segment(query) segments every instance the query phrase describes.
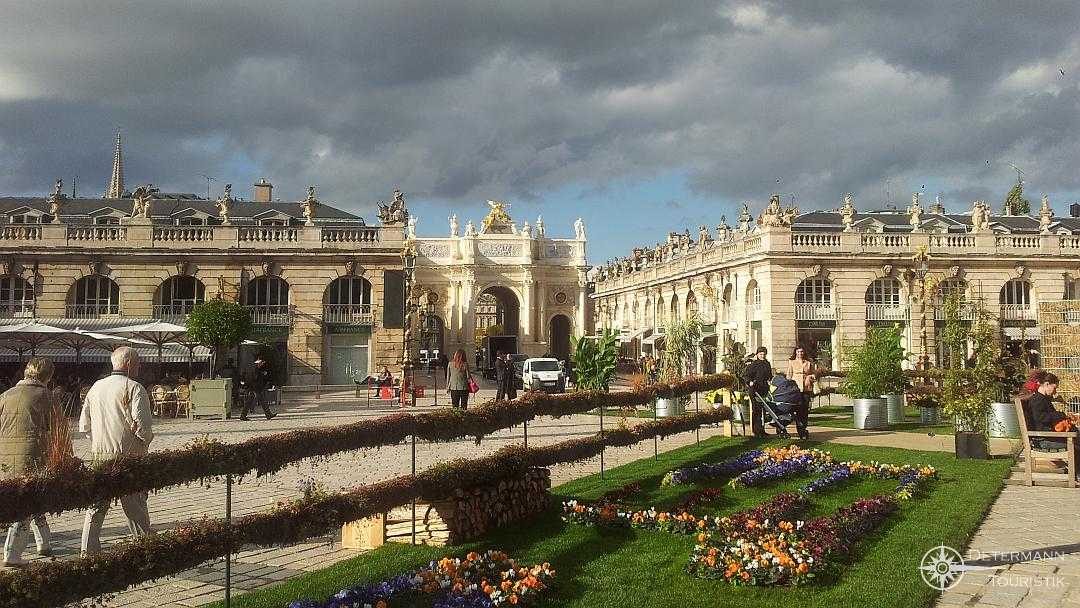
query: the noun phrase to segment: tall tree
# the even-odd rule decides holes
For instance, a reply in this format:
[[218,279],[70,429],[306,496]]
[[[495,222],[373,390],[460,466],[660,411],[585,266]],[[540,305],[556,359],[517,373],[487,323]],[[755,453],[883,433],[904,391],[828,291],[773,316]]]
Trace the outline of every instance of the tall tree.
[[1004,201],[1002,213],[1005,215],[1028,215],[1031,211],[1031,204],[1029,200],[1023,197],[1023,183],[1022,179],[1018,178],[1017,182],[1010,190],[1006,196]]

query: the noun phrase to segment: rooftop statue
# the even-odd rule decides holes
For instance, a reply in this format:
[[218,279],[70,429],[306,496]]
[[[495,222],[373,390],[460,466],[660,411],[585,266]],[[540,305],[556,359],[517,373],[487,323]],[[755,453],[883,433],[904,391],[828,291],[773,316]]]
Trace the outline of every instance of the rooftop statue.
[[972,224],[971,231],[976,233],[989,231],[989,206],[983,201],[974,201],[971,217]]
[[452,237],[459,237],[459,227],[458,218],[456,214],[452,214],[448,219],[449,223],[450,235]]
[[150,184],[146,185],[140,186],[131,194],[134,200],[131,217],[149,219],[151,216],[151,204],[153,200],[153,195],[159,191]]
[[1053,212],[1049,204],[1048,195],[1043,194],[1041,199],[1040,212],[1040,231],[1045,234],[1050,234],[1050,225],[1052,224]]
[[317,208],[320,204],[316,197],[315,190],[315,186],[309,186],[307,196],[304,200],[299,202],[302,212],[308,226],[314,225],[314,220]]
[[381,222],[385,224],[398,224],[403,223],[407,220],[408,212],[405,200],[404,193],[399,189],[395,188],[393,192],[393,199],[389,204],[382,202],[378,202],[378,216]]
[[920,197],[920,193],[916,192],[912,194],[912,202],[908,209],[909,219],[913,230],[917,230],[921,228],[923,210],[921,206]]
[[856,209],[854,205],[854,198],[852,194],[846,193],[843,197],[843,203],[840,209],[840,213],[843,225],[844,225],[844,231],[849,232],[852,230]]
[[580,217],[575,220],[574,225],[575,238],[578,240],[585,240],[586,236],[585,231],[585,225],[582,219]]
[[487,202],[490,208],[489,212],[485,218],[481,221],[481,234],[514,234],[514,228],[512,224],[512,220],[508,213],[509,205],[501,201],[489,200]]
[[229,219],[230,207],[233,200],[231,194],[232,184],[226,184],[224,188],[224,192],[221,198],[216,203],[218,210],[219,217],[221,220],[222,224],[230,224]]

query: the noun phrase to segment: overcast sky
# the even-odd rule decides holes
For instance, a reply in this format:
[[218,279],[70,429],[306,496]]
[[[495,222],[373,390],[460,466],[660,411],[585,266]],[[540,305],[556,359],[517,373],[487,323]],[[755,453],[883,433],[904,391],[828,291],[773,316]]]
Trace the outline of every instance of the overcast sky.
[[79,193],[100,196],[108,179],[114,132],[124,133],[127,186],[150,181],[166,190],[205,194],[207,173],[245,197],[263,175],[275,183],[275,197],[298,201],[308,184],[318,184],[320,199],[373,218],[373,204],[399,185],[420,217],[422,234],[444,235],[448,210],[480,220],[486,198],[507,200],[517,220],[543,213],[550,231],[570,235],[574,216],[585,217],[593,262],[626,253],[634,242],[654,242],[669,230],[715,223],[747,199],[759,211],[774,191],[808,209],[836,207],[844,192],[853,192],[860,208],[881,207],[887,197],[904,204],[916,190],[939,195],[951,210],[967,210],[976,197],[999,204],[1016,176],[1008,162],[1023,168],[1031,200],[1048,193],[1059,215],[1079,193],[1080,2],[844,2],[552,1],[358,2],[3,1],[0,41],[0,194],[46,194],[56,178],[78,176]]

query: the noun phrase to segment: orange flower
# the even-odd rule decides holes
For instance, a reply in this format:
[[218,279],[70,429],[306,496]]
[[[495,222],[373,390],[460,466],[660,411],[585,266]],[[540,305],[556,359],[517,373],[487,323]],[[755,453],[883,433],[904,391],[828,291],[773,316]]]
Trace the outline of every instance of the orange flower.
[[501,583],[500,587],[502,591],[507,592],[511,589],[512,585],[511,581],[505,580]]
[[470,561],[475,561],[479,559],[480,557],[478,553],[474,552],[471,552],[467,554],[466,558]]
[[809,565],[805,562],[798,564],[797,570],[799,574],[806,574],[809,570]]

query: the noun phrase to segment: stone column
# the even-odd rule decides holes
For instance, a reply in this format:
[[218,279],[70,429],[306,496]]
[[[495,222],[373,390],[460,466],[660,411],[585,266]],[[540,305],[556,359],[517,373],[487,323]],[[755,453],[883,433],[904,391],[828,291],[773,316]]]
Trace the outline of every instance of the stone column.
[[575,334],[579,337],[585,335],[586,331],[585,325],[586,317],[586,270],[580,269],[578,275],[578,291],[575,327]]
[[473,304],[475,296],[475,276],[470,269],[464,276],[461,283],[462,287],[461,300],[459,304],[459,308],[461,315],[462,341],[462,345],[471,359],[474,347],[475,319]]
[[536,298],[538,301],[538,313],[537,326],[535,330],[535,338],[538,343],[544,343],[547,339],[546,305],[547,297],[547,291],[544,283],[541,281],[536,283]]
[[531,269],[526,268],[524,272],[522,283],[522,307],[519,316],[519,322],[521,325],[523,347],[525,342],[533,342],[538,341],[535,335],[534,322],[533,291],[534,279]]

